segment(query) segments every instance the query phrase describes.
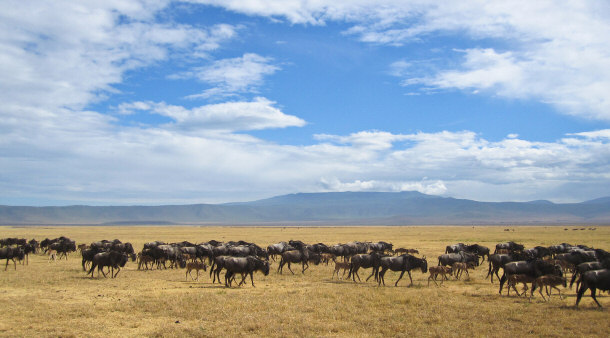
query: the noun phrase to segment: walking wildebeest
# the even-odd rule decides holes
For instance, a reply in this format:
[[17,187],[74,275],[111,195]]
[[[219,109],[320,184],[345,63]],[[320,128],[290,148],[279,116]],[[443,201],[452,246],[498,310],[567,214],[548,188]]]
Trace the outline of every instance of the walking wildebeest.
[[591,290],[591,296],[600,309],[602,307],[596,298],[596,290],[609,291],[610,289],[610,270],[606,268],[606,269],[587,271],[582,276],[581,284],[580,288],[577,293],[576,306],[577,308],[580,301],[585,291],[589,289]]
[[225,275],[225,286],[230,287],[231,285],[231,278],[237,273],[241,273],[242,279],[238,286],[241,286],[245,281],[249,273],[252,285],[254,288],[253,275],[254,271],[261,271],[266,277],[269,273],[270,266],[269,261],[260,259],[254,256],[249,256],[245,257],[231,257],[225,260],[224,266],[227,271]]
[[[518,261],[506,263],[504,266],[504,273],[500,280],[500,286],[499,291],[500,295],[508,276],[512,275],[521,274],[526,275],[534,279],[544,275],[550,274],[555,275],[562,276],[561,268],[547,261],[541,260],[533,260],[529,261]],[[531,287],[535,290],[535,284]]]
[[[286,263],[288,265],[288,269],[289,269],[293,275],[295,273],[291,269],[291,263],[302,263],[302,273],[304,273],[310,265],[308,263],[310,254],[307,248],[302,249],[304,250],[294,250],[288,251],[283,253],[279,264],[278,271],[282,275],[283,267]],[[321,256],[317,255],[317,260],[313,262],[317,266],[320,262],[320,257]]]
[[[111,272],[111,278],[115,278],[118,274],[120,272],[120,268],[125,266],[125,265],[128,260],[128,255],[124,253],[116,251],[111,251],[107,252],[102,252],[95,255],[93,259],[91,268],[87,274],[91,274],[91,278],[93,278],[93,273],[95,268],[98,267],[98,277],[100,270],[105,277],[107,277],[105,272],[103,271],[103,267],[108,267]],[[114,269],[118,269],[115,275]]]
[[376,281],[378,278],[379,267],[381,263],[381,255],[375,251],[370,254],[360,254],[354,255],[351,259],[349,273],[347,278],[349,279],[350,275],[355,283],[356,276],[360,282],[361,280],[358,274],[358,270],[361,268],[372,268],[372,274],[366,278],[366,282],[374,275]]
[[400,277],[398,279],[395,283],[395,287],[403,276],[406,271],[409,275],[410,281],[410,285],[413,285],[411,274],[411,270],[418,267],[421,269],[422,273],[427,273],[427,262],[425,256],[421,259],[408,254],[407,254],[396,257],[381,257],[381,270],[379,273],[378,284],[379,286],[382,282],[385,287],[384,276],[387,270],[397,271],[401,271]]

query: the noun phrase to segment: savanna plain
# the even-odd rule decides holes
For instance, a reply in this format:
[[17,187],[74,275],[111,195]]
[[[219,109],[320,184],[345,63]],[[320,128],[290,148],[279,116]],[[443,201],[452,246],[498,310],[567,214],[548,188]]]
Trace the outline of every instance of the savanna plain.
[[[0,335],[7,336],[348,336],[557,336],[610,336],[610,299],[606,293],[597,296],[604,309],[599,309],[587,294],[575,309],[575,289],[561,289],[566,299],[560,299],[555,293],[547,303],[535,292],[531,302],[525,297],[498,295],[498,281],[493,284],[486,278],[488,262],[470,272],[470,278],[457,280],[452,277],[441,286],[427,285],[428,274],[423,274],[419,269],[412,272],[414,285],[410,287],[407,275],[394,287],[398,273],[387,272],[385,286],[378,287],[375,281],[355,283],[351,280],[332,278],[333,265],[313,265],[303,274],[293,265],[294,276],[286,268],[281,276],[277,272],[278,262],[273,262],[268,277],[258,272],[254,276],[255,288],[251,284],[230,288],[212,283],[207,272],[196,281],[185,278],[185,269],[137,270],[137,264],[130,261],[115,279],[101,277],[90,278],[82,271],[80,254],[72,253],[67,260],[49,261],[46,255],[30,255],[29,265],[18,265],[15,271],[11,263],[6,271],[0,271],[0,303],[3,307]],[[595,230],[571,230],[577,226],[497,226],[319,227],[197,227],[193,226],[69,227],[52,226],[14,227],[0,227],[0,237],[16,237],[39,240],[67,236],[78,244],[116,238],[132,244],[140,252],[144,243],[156,240],[178,242],[186,240],[191,242],[245,240],[265,247],[270,244],[293,239],[309,243],[333,244],[354,241],[387,241],[397,247],[414,248],[427,258],[429,266],[436,265],[438,256],[444,252],[445,246],[460,242],[485,245],[493,249],[496,243],[512,240],[530,247],[566,242],[610,250],[610,226],[597,226]],[[360,272],[361,278],[371,273],[368,269]]]

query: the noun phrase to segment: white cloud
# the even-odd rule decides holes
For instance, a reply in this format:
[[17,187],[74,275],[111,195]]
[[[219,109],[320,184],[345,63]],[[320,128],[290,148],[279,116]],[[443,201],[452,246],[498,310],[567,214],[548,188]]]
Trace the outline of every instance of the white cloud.
[[189,98],[208,98],[218,96],[230,96],[241,93],[256,93],[258,87],[262,85],[264,76],[272,74],[280,68],[271,64],[272,58],[265,57],[252,53],[246,53],[242,57],[218,60],[207,66],[196,68],[188,72],[173,77],[176,78],[186,78],[193,77],[215,86],[199,94],[190,95]]
[[300,118],[282,113],[278,108],[274,107],[276,103],[262,97],[257,97],[253,101],[241,102],[228,102],[201,106],[190,109],[180,106],[149,102],[137,102],[121,104],[118,108],[119,113],[128,114],[135,110],[146,111],[171,118],[175,122],[164,127],[177,128],[184,131],[200,131],[211,130],[234,131],[257,130],[273,128],[282,128],[295,126],[300,127],[307,123]]
[[51,109],[65,107],[77,110],[116,91],[112,86],[122,82],[127,71],[168,59],[173,52],[189,50],[193,56],[200,56],[217,48],[221,42],[234,37],[235,31],[231,25],[217,25],[204,30],[189,26],[170,23],[164,24],[154,21],[154,15],[166,5],[166,1],[113,1],[86,3],[67,1],[35,2],[8,1],[0,4],[0,71],[2,78],[0,85],[0,97],[6,114],[7,107],[35,106]]
[[343,182],[335,177],[331,179],[322,178],[320,182],[324,190],[334,192],[357,191],[386,191],[390,192],[413,191],[417,191],[425,194],[436,195],[441,195],[445,193],[447,189],[443,181],[439,180],[432,182],[423,181],[413,182],[402,182],[382,181],[372,180],[366,181],[356,180],[352,182]]
[[438,32],[443,35],[461,35],[465,44],[472,40],[461,63],[438,63],[426,73],[407,74],[405,65],[419,60],[404,60],[392,65],[391,72],[404,75],[407,80],[403,84],[423,84],[432,88],[465,89],[474,94],[485,93],[509,98],[532,99],[552,105],[564,113],[592,119],[610,120],[610,56],[610,21],[606,19],[610,13],[610,4],[605,1],[583,1],[565,2],[560,5],[552,1],[519,1],[501,2],[477,1],[445,2],[384,0],[380,1],[323,1],[279,0],[274,1],[196,0],[195,2],[216,5],[236,12],[279,19],[283,18],[294,24],[324,25],[327,21],[341,21],[354,25],[344,32],[366,43],[393,45],[398,46],[423,40],[433,40]]

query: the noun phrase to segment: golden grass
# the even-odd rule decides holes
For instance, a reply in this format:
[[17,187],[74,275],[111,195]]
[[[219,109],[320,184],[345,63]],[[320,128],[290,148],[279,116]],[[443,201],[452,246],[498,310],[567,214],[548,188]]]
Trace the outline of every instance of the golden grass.
[[[487,264],[472,271],[470,280],[446,281],[442,287],[426,286],[428,276],[418,271],[413,272],[414,287],[407,287],[408,277],[404,277],[397,287],[392,286],[399,274],[389,272],[386,276],[387,287],[377,287],[375,282],[357,283],[331,280],[333,266],[312,266],[303,276],[297,266],[295,276],[285,269],[283,275],[277,274],[275,263],[269,276],[255,275],[256,289],[249,285],[229,289],[211,284],[207,273],[197,282],[185,281],[185,270],[137,271],[135,263],[129,262],[116,279],[87,278],[81,268],[79,255],[73,254],[68,259],[49,263],[46,256],[31,255],[29,266],[17,266],[16,272],[10,264],[7,271],[0,271],[0,303],[4,306],[3,319],[0,323],[0,334],[10,336],[100,336],[105,335],[128,336],[261,336],[380,336],[384,335],[453,336],[535,335],[540,336],[610,336],[609,315],[610,299],[605,295],[598,298],[605,308],[600,311],[589,297],[583,298],[579,309],[574,308],[574,290],[565,290],[566,299],[561,300],[555,295],[546,303],[536,292],[531,304],[526,298],[498,296],[498,284],[485,279]],[[511,227],[514,231],[506,232],[504,227],[318,227],[173,227],[0,227],[0,237],[53,238],[64,235],[82,243],[115,238],[133,243],[136,250],[141,250],[143,243],[154,240],[200,242],[214,239],[223,241],[244,239],[263,246],[283,240],[298,239],[308,243],[323,242],[329,244],[352,241],[390,241],[397,247],[418,248],[432,266],[447,245],[459,242],[478,243],[493,248],[495,243],[513,240],[530,247],[566,242],[610,249],[610,227],[599,227],[594,231],[564,231],[564,227]],[[364,280],[370,270],[359,272]]]

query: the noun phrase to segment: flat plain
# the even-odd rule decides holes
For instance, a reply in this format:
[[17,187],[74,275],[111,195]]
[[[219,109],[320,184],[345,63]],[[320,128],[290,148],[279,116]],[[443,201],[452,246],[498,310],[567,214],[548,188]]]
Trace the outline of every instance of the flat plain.
[[[587,293],[577,310],[574,289],[561,290],[567,298],[561,300],[555,293],[547,303],[535,292],[531,301],[524,297],[498,295],[498,281],[493,284],[486,278],[488,262],[472,271],[469,279],[446,281],[443,286],[427,285],[428,274],[412,271],[414,285],[410,287],[407,275],[394,287],[398,273],[387,272],[385,288],[372,281],[360,283],[332,278],[333,266],[314,265],[302,275],[293,265],[294,275],[287,270],[281,275],[277,273],[277,262],[272,263],[270,275],[254,274],[256,288],[248,282],[245,286],[229,288],[212,283],[207,272],[198,281],[186,280],[184,269],[138,271],[136,263],[129,262],[116,278],[88,278],[82,270],[80,255],[73,252],[67,260],[50,262],[46,256],[31,254],[28,265],[18,265],[16,271],[10,263],[6,271],[0,271],[0,303],[3,307],[0,335],[7,336],[254,336],[444,336],[587,336],[610,337],[609,311],[610,301],[606,293],[598,297],[604,309],[598,309]],[[496,243],[512,240],[529,247],[566,242],[610,250],[610,226],[583,227],[577,226],[475,226],[335,227],[205,227],[193,226],[69,227],[51,226],[12,227],[0,227],[0,237],[16,237],[39,240],[67,236],[79,244],[115,238],[132,243],[138,252],[147,241],[177,242],[187,240],[192,242],[246,240],[264,247],[273,243],[295,239],[310,243],[336,244],[352,241],[388,241],[398,247],[415,248],[428,259],[429,266],[435,265],[447,245],[462,242],[469,244],[478,243],[494,249]],[[366,270],[359,273],[362,277],[369,275]]]

